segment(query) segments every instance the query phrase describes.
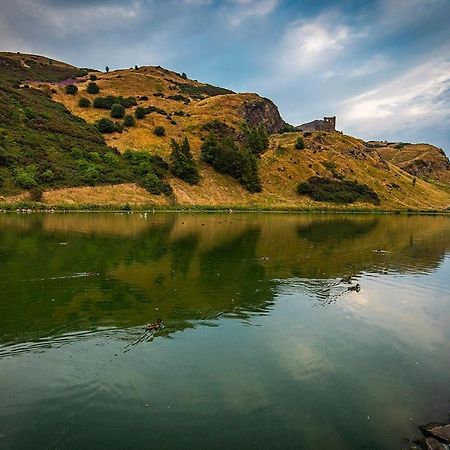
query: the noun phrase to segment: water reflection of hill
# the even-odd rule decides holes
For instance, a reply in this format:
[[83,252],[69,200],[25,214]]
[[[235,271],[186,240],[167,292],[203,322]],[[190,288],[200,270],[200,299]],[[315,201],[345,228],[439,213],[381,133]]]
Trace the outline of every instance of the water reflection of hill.
[[450,219],[446,217],[350,216],[287,215],[281,214],[213,214],[209,215],[157,214],[108,215],[104,214],[56,214],[37,216],[4,215],[0,217],[0,270],[2,274],[0,289],[0,341],[5,342],[30,340],[67,331],[86,330],[101,326],[129,327],[141,324],[160,316],[175,329],[184,329],[193,320],[206,319],[228,314],[243,318],[252,313],[267,313],[273,301],[277,285],[294,276],[301,280],[299,288],[308,290],[321,301],[327,297],[326,291],[331,280],[347,274],[356,275],[361,272],[425,272],[434,270],[450,247]]

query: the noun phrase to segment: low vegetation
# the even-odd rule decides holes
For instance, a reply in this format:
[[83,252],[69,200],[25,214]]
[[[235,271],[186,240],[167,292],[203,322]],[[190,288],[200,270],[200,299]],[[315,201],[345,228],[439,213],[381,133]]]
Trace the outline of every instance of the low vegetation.
[[113,105],[118,104],[125,108],[129,108],[137,105],[136,97],[131,97],[115,96],[109,95],[102,97],[95,97],[93,104],[94,108],[101,109],[111,110]]
[[360,201],[372,203],[376,205],[380,204],[380,200],[378,194],[365,184],[360,184],[355,181],[338,180],[315,176],[298,185],[297,192],[301,195],[307,195],[312,199],[316,201],[337,203],[340,204],[348,204]]
[[196,184],[200,181],[200,177],[198,169],[191,152],[190,145],[186,136],[181,143],[178,142],[172,139],[171,144],[171,153],[170,157],[171,161],[170,172],[175,176],[183,180],[192,185]]

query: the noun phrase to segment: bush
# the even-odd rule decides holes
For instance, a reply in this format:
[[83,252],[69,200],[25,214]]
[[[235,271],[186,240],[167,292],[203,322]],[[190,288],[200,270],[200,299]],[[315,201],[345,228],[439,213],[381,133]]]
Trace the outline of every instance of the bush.
[[181,144],[172,139],[171,144],[172,151],[170,156],[171,162],[170,170],[173,175],[183,180],[192,185],[196,184],[200,181],[200,177],[197,166],[194,160],[190,148],[189,140],[185,137]]
[[111,108],[111,114],[110,114],[112,118],[117,118],[119,119],[124,117],[125,113],[125,109],[121,104],[117,103],[115,104],[113,104]]
[[78,87],[77,86],[73,84],[70,84],[66,86],[65,89],[66,94],[71,95],[76,95],[78,91]]
[[188,78],[186,73],[183,72],[181,75],[181,76],[184,80],[188,80],[186,79]]
[[29,166],[26,168],[17,168],[16,171],[15,180],[17,184],[26,189],[29,189],[37,185],[35,178],[35,166]]
[[244,136],[245,145],[252,154],[258,155],[264,152],[268,147],[269,143],[269,139],[266,127],[262,124],[252,127],[245,123],[241,125]]
[[95,74],[91,74],[89,78],[91,82],[92,81],[97,81],[98,78],[97,77]]
[[306,147],[304,140],[302,136],[299,136],[296,141],[295,146],[296,149],[301,150],[305,149]]
[[158,136],[159,137],[165,136],[165,128],[162,126],[156,126],[153,131],[154,135]]
[[98,85],[94,82],[89,82],[87,88],[87,92],[90,94],[98,94],[100,91],[100,89]]
[[123,123],[125,127],[131,127],[135,126],[135,121],[133,117],[134,116],[128,115],[127,114],[124,118],[124,123]]
[[112,133],[116,131],[118,131],[117,128],[116,124],[114,122],[107,118],[101,118],[97,123],[97,129],[102,133]]
[[44,190],[40,187],[32,187],[34,188],[30,189],[30,199],[35,202],[41,202],[43,197]]
[[185,104],[190,103],[190,99],[180,94],[175,94],[177,95],[168,96],[167,98],[171,100],[184,102]]
[[284,123],[284,125],[281,131],[282,135],[284,133],[288,133],[295,132],[297,131],[296,127],[290,124],[286,123]]
[[109,95],[104,97],[96,97],[93,104],[94,108],[101,109],[105,109],[110,110],[114,104],[119,104],[125,108],[127,108],[138,105],[135,97],[127,97],[125,98],[121,96],[113,96]]
[[137,107],[135,111],[135,115],[136,119],[144,119],[147,114],[147,109],[142,107]]
[[84,97],[83,97],[79,99],[78,104],[79,107],[86,108],[90,107],[91,103],[92,102],[88,99]]
[[230,175],[237,180],[249,191],[253,193],[261,191],[261,183],[259,177],[257,159],[253,153],[245,147],[239,148],[234,140],[229,136],[223,137],[219,137],[212,132],[206,139],[202,146],[201,153],[202,160],[211,165],[218,172]]
[[336,171],[337,165],[335,162],[328,160],[326,162],[325,160],[322,164],[326,169],[332,172]]
[[378,194],[365,184],[360,184],[354,181],[342,181],[315,176],[310,178],[305,182],[300,183],[297,188],[298,195],[307,195],[312,199],[316,201],[329,202],[344,204],[359,201],[369,202],[377,205],[381,203]]

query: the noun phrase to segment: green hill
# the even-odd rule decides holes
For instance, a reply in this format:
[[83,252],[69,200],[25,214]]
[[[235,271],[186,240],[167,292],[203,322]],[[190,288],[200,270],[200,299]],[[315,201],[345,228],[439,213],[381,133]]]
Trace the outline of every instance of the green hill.
[[[239,93],[189,79],[185,76],[159,67],[144,67],[105,73],[79,68],[40,56],[0,52],[0,194],[6,203],[35,199],[50,205],[157,205],[284,208],[445,209],[450,205],[450,197],[443,182],[441,186],[418,179],[380,151],[380,147],[340,133],[314,132],[294,132],[282,119],[276,106],[269,100],[252,93]],[[192,170],[200,174],[187,179]],[[445,180],[446,171],[438,179]],[[180,144],[187,138],[186,147]]]

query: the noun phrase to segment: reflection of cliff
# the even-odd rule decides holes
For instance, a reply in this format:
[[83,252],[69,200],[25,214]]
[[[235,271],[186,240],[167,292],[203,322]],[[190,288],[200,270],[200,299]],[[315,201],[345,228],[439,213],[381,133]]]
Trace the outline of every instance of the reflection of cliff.
[[[56,216],[0,216],[0,269],[2,276],[0,287],[0,341],[28,340],[66,331],[84,330],[102,325],[124,327],[142,324],[159,316],[181,330],[193,320],[217,317],[222,314],[243,317],[252,312],[260,313],[269,310],[277,284],[283,284],[283,280],[298,277],[299,290],[309,292],[320,300],[328,298],[328,286],[338,277],[368,271],[424,272],[434,270],[450,247],[450,219],[446,217],[354,216],[331,216],[274,214],[264,215],[218,214],[204,215],[156,214],[145,217],[138,215],[85,215]],[[84,276],[83,272],[94,272],[100,275]]]

